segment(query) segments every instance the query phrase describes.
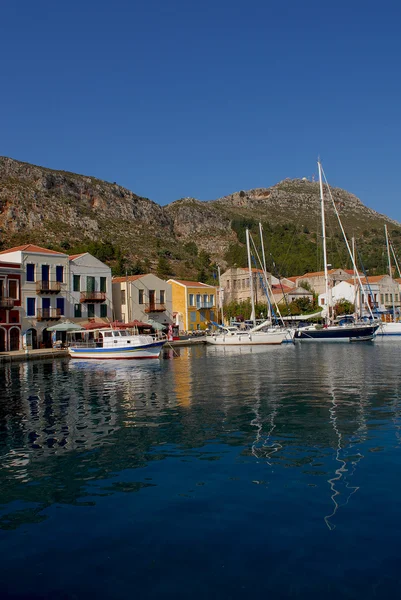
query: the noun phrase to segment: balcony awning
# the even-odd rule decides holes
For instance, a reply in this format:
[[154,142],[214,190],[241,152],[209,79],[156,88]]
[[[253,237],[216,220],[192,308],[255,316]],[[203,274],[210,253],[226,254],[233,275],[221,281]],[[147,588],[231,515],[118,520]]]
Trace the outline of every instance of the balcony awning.
[[83,327],[78,324],[70,322],[71,321],[64,321],[66,322],[59,323],[55,325],[45,328],[49,331],[76,331],[84,329]]

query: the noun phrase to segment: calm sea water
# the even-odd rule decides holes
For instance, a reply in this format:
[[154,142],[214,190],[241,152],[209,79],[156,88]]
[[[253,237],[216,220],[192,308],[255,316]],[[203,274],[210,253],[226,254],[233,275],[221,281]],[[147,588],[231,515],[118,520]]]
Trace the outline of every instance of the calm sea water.
[[362,345],[306,345],[242,350],[199,347],[168,352],[159,362],[92,362],[60,360],[13,364],[0,368],[0,552],[1,598],[123,598],[226,599],[249,598],[262,593],[274,598],[384,598],[399,595],[401,550],[401,380],[400,367],[401,343],[377,343]]

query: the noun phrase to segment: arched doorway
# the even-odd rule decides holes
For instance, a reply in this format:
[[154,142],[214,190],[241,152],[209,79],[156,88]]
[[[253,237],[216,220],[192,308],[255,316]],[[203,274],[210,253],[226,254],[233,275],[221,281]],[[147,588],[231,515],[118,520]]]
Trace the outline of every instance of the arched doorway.
[[9,334],[9,347],[10,351],[15,351],[20,349],[20,329],[16,327],[14,327],[10,329]]
[[2,328],[0,328],[0,352],[5,352],[6,350],[6,331]]

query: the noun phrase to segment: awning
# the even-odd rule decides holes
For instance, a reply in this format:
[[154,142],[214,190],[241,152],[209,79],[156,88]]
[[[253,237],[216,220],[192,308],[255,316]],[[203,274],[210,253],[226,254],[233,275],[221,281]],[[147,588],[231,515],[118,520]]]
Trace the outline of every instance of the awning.
[[164,330],[166,327],[162,324],[152,319],[149,319],[148,321],[148,325],[150,325],[153,329],[158,330]]
[[78,331],[84,329],[83,327],[78,324],[70,322],[71,321],[65,321],[52,326],[45,328],[49,331],[60,331],[58,332],[67,331]]

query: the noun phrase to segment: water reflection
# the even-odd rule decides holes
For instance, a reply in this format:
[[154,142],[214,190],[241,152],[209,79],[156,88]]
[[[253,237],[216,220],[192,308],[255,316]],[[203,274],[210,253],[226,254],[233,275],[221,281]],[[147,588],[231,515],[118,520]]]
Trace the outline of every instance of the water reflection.
[[[210,462],[210,477],[217,471],[212,462],[227,461],[227,477],[234,482],[240,475],[251,483],[258,483],[288,501],[288,489],[296,486],[302,502],[318,506],[320,521],[332,530],[339,525],[346,505],[357,503],[357,494],[363,487],[363,476],[359,474],[364,461],[372,461],[372,450],[381,450],[385,445],[400,448],[400,378],[393,368],[393,354],[371,347],[323,349],[287,345],[282,348],[227,349],[194,347],[168,353],[163,360],[132,365],[131,361],[72,361],[64,360],[8,364],[2,369],[0,405],[0,499],[6,519],[2,527],[9,527],[11,514],[15,525],[24,522],[36,522],[46,508],[57,502],[80,504],[91,489],[91,500],[123,490],[139,492],[158,481],[147,482],[139,470],[157,461],[164,461],[173,481],[176,461],[194,461],[194,471],[205,459]],[[28,505],[22,508],[14,503],[23,501]],[[383,439],[383,431],[392,435]]]

